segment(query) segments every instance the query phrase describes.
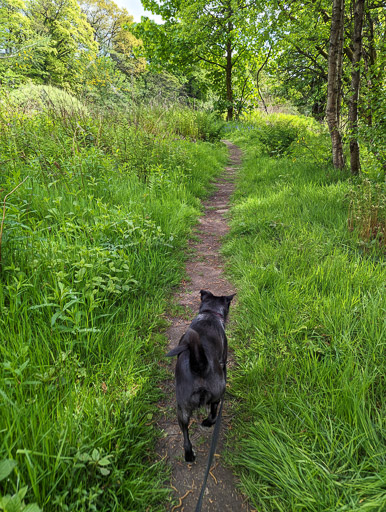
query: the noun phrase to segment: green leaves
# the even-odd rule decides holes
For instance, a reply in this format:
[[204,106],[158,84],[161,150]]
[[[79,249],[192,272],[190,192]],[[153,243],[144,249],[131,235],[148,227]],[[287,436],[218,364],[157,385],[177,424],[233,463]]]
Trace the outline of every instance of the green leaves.
[[[28,490],[28,486],[24,486],[18,490],[15,494],[11,495],[8,494],[4,496],[0,495],[0,511],[7,512],[41,512],[40,507],[36,503],[32,504],[26,505],[23,500],[26,495]],[[17,462],[11,459],[5,459],[0,462],[0,481],[5,480],[12,472],[17,466]]]
[[169,0],[157,8],[150,2],[149,8],[160,10],[166,22],[162,25],[158,25],[148,19],[137,25],[135,29],[144,42],[144,50],[150,63],[158,69],[163,67],[175,72],[184,73],[190,78],[196,77],[196,69],[204,70],[206,75],[200,87],[214,92],[218,99],[217,104],[221,111],[231,110],[236,103],[240,112],[247,97],[251,95],[255,82],[254,74],[257,70],[257,62],[267,32],[258,22],[255,2],[234,0],[230,2],[226,0],[220,0],[214,3],[201,0],[194,2]]
[[102,452],[95,448],[91,453],[84,452],[76,454],[77,463],[77,467],[88,467],[92,471],[98,470],[99,473],[103,476],[108,476],[110,473],[112,469],[107,466],[111,466],[112,460],[111,462],[112,455],[102,455]]
[[5,459],[1,461],[0,462],[0,481],[1,481],[8,477],[9,475],[17,465],[16,461],[9,459]]
[[85,14],[88,22],[93,29],[96,41],[99,43],[102,55],[109,54],[117,65],[118,69],[124,74],[131,77],[133,73],[137,73],[143,71],[145,66],[144,60],[135,56],[136,52],[142,44],[140,40],[135,37],[132,30],[133,21],[133,17],[127,13],[126,9],[121,9],[112,0],[81,0],[81,6],[82,10]]
[[0,48],[6,49],[6,55],[0,59],[0,76],[10,77],[9,69],[17,70],[20,74],[20,81],[27,78],[49,80],[62,86],[66,84],[75,87],[83,68],[95,54],[98,44],[94,41],[92,29],[81,12],[77,0],[66,0],[62,1],[32,0],[27,3],[17,0],[8,0],[0,6]]

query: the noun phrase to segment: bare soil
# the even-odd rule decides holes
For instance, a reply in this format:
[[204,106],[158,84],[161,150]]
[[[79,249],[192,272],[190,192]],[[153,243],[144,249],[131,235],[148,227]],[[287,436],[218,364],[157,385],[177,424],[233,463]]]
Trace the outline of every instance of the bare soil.
[[[199,309],[201,289],[209,290],[216,295],[228,295],[236,291],[223,275],[223,262],[220,255],[221,239],[228,231],[226,216],[230,197],[234,188],[234,176],[241,162],[241,150],[229,142],[224,140],[229,149],[230,161],[223,174],[216,183],[216,189],[212,196],[204,203],[205,210],[196,227],[194,240],[190,242],[191,255],[186,264],[187,279],[181,285],[175,296],[175,302],[183,312],[178,316],[169,319],[171,324],[166,333],[169,340],[169,349],[175,347]],[[168,484],[173,489],[175,500],[168,510],[172,512],[194,512],[200,492],[208,457],[213,429],[208,429],[200,426],[201,417],[199,413],[193,420],[189,430],[192,443],[197,456],[195,463],[185,463],[183,455],[183,439],[177,422],[174,380],[175,358],[166,366],[170,372],[170,378],[161,384],[167,398],[160,406],[161,413],[158,419],[157,425],[163,433],[157,445],[157,452],[160,458],[165,459],[171,468],[171,479]],[[230,407],[225,396],[220,435],[203,502],[202,512],[251,511],[246,500],[237,489],[237,481],[230,469],[224,463],[222,453],[227,432],[231,427]],[[229,355],[228,370],[232,365],[232,354]],[[231,304],[230,317],[233,310]]]

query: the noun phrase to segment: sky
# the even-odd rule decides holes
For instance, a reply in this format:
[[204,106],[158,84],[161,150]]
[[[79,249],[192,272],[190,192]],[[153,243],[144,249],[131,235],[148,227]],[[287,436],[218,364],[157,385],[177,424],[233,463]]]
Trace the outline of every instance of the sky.
[[119,7],[123,7],[127,9],[128,13],[134,17],[135,22],[141,22],[141,16],[146,16],[154,20],[159,23],[163,20],[160,16],[154,15],[150,12],[143,9],[142,5],[140,0],[113,0]]

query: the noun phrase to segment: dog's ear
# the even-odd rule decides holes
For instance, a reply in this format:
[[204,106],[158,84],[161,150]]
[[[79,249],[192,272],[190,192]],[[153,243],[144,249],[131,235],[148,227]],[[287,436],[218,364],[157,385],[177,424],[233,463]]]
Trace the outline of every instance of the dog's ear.
[[200,290],[201,300],[202,302],[204,298],[208,298],[213,296],[213,294],[209,291],[204,290]]
[[226,297],[227,302],[229,305],[236,294],[235,292],[234,294],[227,296]]

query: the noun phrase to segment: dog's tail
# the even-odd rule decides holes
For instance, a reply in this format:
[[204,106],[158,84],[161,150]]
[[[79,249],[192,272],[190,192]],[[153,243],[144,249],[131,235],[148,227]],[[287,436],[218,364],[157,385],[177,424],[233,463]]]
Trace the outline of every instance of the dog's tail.
[[208,367],[208,361],[198,333],[192,329],[188,329],[186,333],[182,337],[180,341],[178,346],[166,354],[167,357],[172,357],[178,355],[187,350],[189,350],[189,362],[191,371],[196,374],[201,375],[205,374]]

